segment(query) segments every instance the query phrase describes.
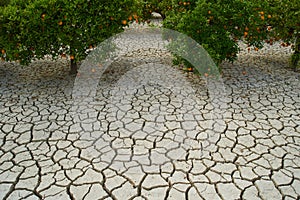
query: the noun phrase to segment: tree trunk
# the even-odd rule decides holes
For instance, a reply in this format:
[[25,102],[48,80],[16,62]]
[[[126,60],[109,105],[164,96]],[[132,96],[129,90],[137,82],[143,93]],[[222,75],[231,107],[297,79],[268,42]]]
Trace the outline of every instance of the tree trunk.
[[298,64],[300,59],[300,40],[299,36],[297,36],[295,44],[295,51],[293,55],[292,56],[292,61],[291,63],[294,70],[295,71],[297,71]]
[[77,64],[75,60],[73,59],[71,60],[70,73],[72,75],[77,74],[78,70],[77,72]]

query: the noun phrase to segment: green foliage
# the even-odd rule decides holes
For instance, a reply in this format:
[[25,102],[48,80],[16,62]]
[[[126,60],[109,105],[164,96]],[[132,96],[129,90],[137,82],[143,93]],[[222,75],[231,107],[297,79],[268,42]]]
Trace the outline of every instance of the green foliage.
[[123,27],[127,25],[129,16],[135,11],[135,0],[129,0],[120,1],[116,0],[92,0],[88,1],[84,0],[33,0],[29,1],[17,0],[11,0],[10,4],[0,9],[0,22],[1,26],[0,35],[0,49],[4,49],[0,55],[7,60],[19,60],[25,64],[31,62],[32,58],[42,58],[46,55],[52,55],[53,59],[66,55],[71,55],[72,60],[74,56],[74,61],[83,60],[86,56],[86,50],[95,46],[109,37],[124,30]]
[[10,0],[1,0],[0,3],[0,7],[3,6],[7,6],[10,2]]
[[[242,40],[250,46],[254,46],[256,50],[263,47],[266,42],[271,43],[277,40],[282,40],[288,44],[295,43],[296,39],[299,38],[300,18],[299,14],[300,10],[300,2],[297,0],[260,0],[256,1],[252,0],[189,0],[191,1],[174,0],[168,1],[148,0],[148,7],[155,8],[150,10],[160,9],[166,16],[164,22],[164,27],[181,32],[191,37],[204,47],[214,60],[218,64],[225,60],[232,61],[236,59],[239,49],[237,41]],[[294,45],[295,53],[300,45]],[[189,63],[183,59],[183,63],[191,67]],[[293,56],[294,60],[300,56]],[[177,60],[182,60],[182,58],[177,58]]]
[[173,6],[172,7],[172,3],[170,3],[170,0],[141,0],[137,1],[139,2],[140,13],[144,21],[145,21],[151,18],[152,16],[152,12],[156,12],[160,14],[161,14],[162,17],[165,18],[167,13],[172,10]]
[[[164,27],[178,31],[189,36],[203,46],[217,64],[225,60],[234,61],[239,51],[237,41],[242,40],[258,49],[262,47],[267,42],[271,44],[275,41],[281,40],[287,45],[292,43],[295,53],[291,59],[293,67],[299,63],[300,4],[299,0],[191,0],[187,1],[181,0],[126,0],[122,1],[114,0],[108,1],[101,0],[2,0],[0,6],[0,57],[6,61],[17,60],[27,65],[34,58],[41,58],[50,54],[54,58],[71,54],[72,61],[76,62],[86,57],[86,50],[95,46],[114,34],[121,32],[130,20],[145,21],[151,18],[151,12],[159,12],[164,18]],[[188,47],[183,46],[181,51],[188,51]],[[187,61],[177,58],[187,65],[190,65]]]
[[[254,8],[249,2],[237,0],[216,0],[214,1],[198,0],[195,6],[184,10],[181,12],[175,11],[165,20],[164,25],[168,28],[173,29],[186,34],[191,37],[204,47],[217,64],[225,60],[234,61],[239,50],[237,43],[238,39],[243,39],[245,30],[243,29],[256,29],[251,33],[244,38],[250,43],[257,46],[261,45],[260,41],[266,37],[262,31],[257,35],[257,27],[264,27],[264,23],[257,19],[259,16],[254,15],[253,12]],[[253,27],[249,25],[252,19],[255,22]]]

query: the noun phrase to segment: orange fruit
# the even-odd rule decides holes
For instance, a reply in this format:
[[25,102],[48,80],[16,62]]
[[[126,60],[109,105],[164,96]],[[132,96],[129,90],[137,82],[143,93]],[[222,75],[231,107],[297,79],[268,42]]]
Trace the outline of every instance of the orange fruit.
[[256,47],[253,49],[256,51],[260,50]]
[[58,25],[62,26],[64,24],[62,23],[64,22],[60,21],[59,20]]
[[187,4],[187,2],[183,2],[183,5],[186,6]]
[[44,19],[46,15],[44,12],[41,16],[42,19]]
[[73,60],[76,58],[72,55],[70,55],[70,59]]
[[124,25],[128,24],[127,23],[127,20],[123,20],[120,22]]
[[269,19],[273,17],[269,14],[267,17],[268,17]]
[[249,32],[244,32],[244,37],[247,37],[248,33]]
[[245,27],[245,31],[249,31],[249,28],[247,27]]
[[133,17],[130,15],[128,18],[129,21],[132,21]]
[[210,9],[208,12],[209,16],[211,13]]
[[262,15],[264,15],[264,12],[262,11],[259,13]]
[[2,54],[5,54],[5,50],[3,48],[1,51]]
[[261,16],[261,20],[264,20],[266,18],[263,16]]

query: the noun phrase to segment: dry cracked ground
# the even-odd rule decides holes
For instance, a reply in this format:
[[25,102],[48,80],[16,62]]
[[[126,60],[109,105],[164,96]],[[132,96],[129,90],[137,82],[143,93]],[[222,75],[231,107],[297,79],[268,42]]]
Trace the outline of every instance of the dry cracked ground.
[[[208,79],[187,73],[172,65],[170,53],[165,49],[160,35],[143,33],[126,35],[118,41],[118,45],[125,50],[105,71],[98,82],[95,95],[86,102],[82,101],[77,105],[72,97],[75,77],[68,75],[68,63],[65,59],[54,62],[48,60],[36,61],[28,67],[22,67],[13,63],[0,63],[0,199],[86,199],[156,199],[214,199],[282,199],[287,200],[300,198],[300,89],[299,74],[287,68],[287,60],[291,52],[289,48],[281,48],[278,44],[266,47],[258,52],[252,51],[248,53],[243,45],[238,61],[234,63],[222,63],[222,84],[208,84]],[[140,47],[132,51],[127,51],[131,44]]]

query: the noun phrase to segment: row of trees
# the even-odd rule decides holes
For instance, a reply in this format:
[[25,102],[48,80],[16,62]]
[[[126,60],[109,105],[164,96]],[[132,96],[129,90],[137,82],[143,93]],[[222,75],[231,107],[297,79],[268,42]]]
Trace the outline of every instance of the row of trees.
[[[76,73],[76,63],[85,58],[87,49],[92,48],[109,37],[122,31],[124,26],[134,20],[140,22],[150,20],[152,11],[160,13],[164,19],[163,23],[165,27],[185,34],[191,37],[203,46],[214,60],[219,63],[225,60],[234,61],[239,50],[237,41],[242,40],[257,50],[267,43],[272,43],[280,40],[284,46],[293,45],[295,52],[291,59],[292,66],[296,69],[300,56],[300,43],[299,39],[300,29],[300,4],[298,0],[194,0],[187,1],[181,0],[109,0],[32,0],[6,0],[0,8],[0,57],[4,60],[19,60],[26,65],[34,58],[42,58],[49,53],[54,58],[68,55],[71,60],[71,72]],[[185,64],[189,65],[188,61],[182,60]]]

